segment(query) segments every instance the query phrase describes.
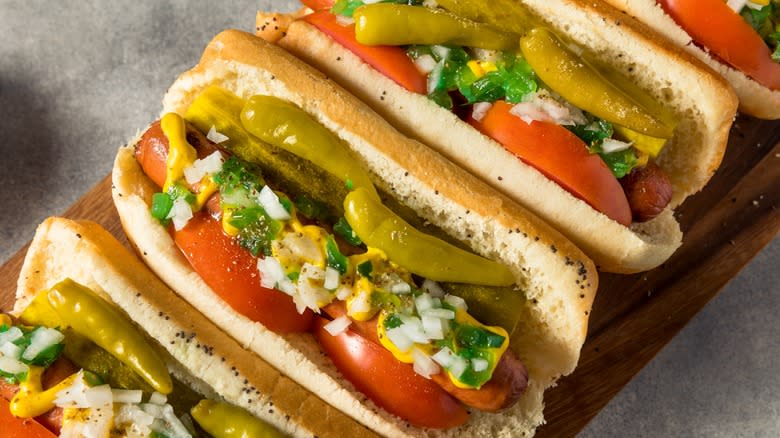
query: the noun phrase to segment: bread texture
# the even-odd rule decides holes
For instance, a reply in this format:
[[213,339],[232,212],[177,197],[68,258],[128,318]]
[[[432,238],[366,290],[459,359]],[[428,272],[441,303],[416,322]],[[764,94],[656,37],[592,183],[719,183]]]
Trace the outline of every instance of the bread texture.
[[[308,23],[295,20],[277,44],[321,70],[369,105],[405,134],[433,148],[458,165],[481,177],[493,187],[533,212],[552,225],[581,248],[603,271],[629,273],[649,270],[661,264],[681,245],[682,234],[672,212],[689,195],[701,190],[720,164],[726,145],[729,129],[736,110],[736,99],[726,82],[697,60],[598,0],[592,1],[556,0],[527,0],[520,2],[558,32],[577,42],[602,61],[614,66],[659,100],[668,104],[682,118],[674,137],[664,149],[657,161],[673,183],[673,198],[665,211],[653,220],[626,227],[610,219],[564,189],[447,110],[439,107],[425,96],[410,93]],[[492,3],[490,10],[497,11],[517,7],[516,2],[501,1]]]
[[164,357],[173,374],[206,396],[218,397],[243,408],[289,435],[301,437],[322,436],[370,436],[374,434],[315,396],[242,347],[191,306],[177,296],[145,267],[143,263],[106,231],[95,223],[50,217],[39,226],[25,258],[18,282],[14,312],[19,315],[39,291],[47,289],[67,277],[88,287],[117,306],[147,334],[150,340]]
[[706,64],[726,79],[734,89],[739,98],[739,110],[744,113],[758,118],[772,120],[780,119],[780,90],[774,91],[752,79],[739,70],[710,56],[706,50],[694,43],[690,35],[671,18],[655,0],[604,0],[609,4],[646,24],[653,29]]
[[473,411],[470,420],[457,430],[439,431],[413,428],[374,405],[343,379],[309,334],[280,336],[230,309],[193,271],[164,229],[148,213],[151,194],[159,190],[142,172],[129,147],[119,150],[113,173],[114,200],[127,233],[147,262],[164,281],[243,345],[252,350],[305,387],[365,425],[385,436],[505,436],[530,435],[543,420],[542,392],[575,368],[586,334],[588,317],[597,287],[597,275],[594,265],[581,251],[545,223],[423,145],[399,133],[372,110],[317,71],[276,46],[243,32],[231,30],[218,34],[207,47],[199,64],[178,78],[164,98],[164,110],[182,114],[204,87],[216,84],[245,99],[255,94],[273,95],[296,104],[345,141],[370,172],[375,185],[417,211],[420,216],[470,246],[476,253],[506,263],[517,279],[517,292],[525,298],[523,307],[515,310],[523,316],[510,345],[529,370],[529,387],[517,405],[497,415]]

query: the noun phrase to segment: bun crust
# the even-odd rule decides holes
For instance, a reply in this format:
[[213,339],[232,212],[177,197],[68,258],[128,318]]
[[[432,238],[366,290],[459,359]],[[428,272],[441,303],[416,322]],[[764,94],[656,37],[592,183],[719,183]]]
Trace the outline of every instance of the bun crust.
[[544,223],[430,149],[398,133],[386,121],[320,73],[279,48],[244,32],[226,31],[213,38],[198,65],[175,81],[164,99],[164,111],[183,112],[204,87],[217,84],[245,99],[255,94],[270,94],[295,103],[344,140],[369,170],[376,185],[418,212],[424,218],[467,244],[479,254],[506,263],[517,278],[518,292],[527,299],[519,311],[524,317],[510,344],[529,370],[530,386],[517,405],[502,414],[472,413],[469,423],[457,430],[439,431],[408,428],[406,424],[375,406],[339,376],[333,364],[321,355],[317,344],[309,334],[282,337],[234,312],[194,273],[165,230],[148,214],[150,196],[158,189],[144,176],[129,147],[120,149],[113,172],[114,200],[127,233],[147,262],[164,281],[229,334],[308,389],[384,436],[410,436],[467,434],[471,436],[513,436],[523,431],[530,434],[542,421],[542,393],[560,377],[574,370],[586,334],[588,316],[598,284],[594,265],[577,248]]
[[605,0],[607,3],[641,21],[706,64],[726,79],[734,89],[739,98],[739,111],[758,118],[770,120],[780,119],[780,90],[773,91],[752,79],[739,70],[715,59],[693,41],[689,34],[672,19],[655,0]]
[[[630,273],[652,269],[667,259],[681,244],[682,234],[671,210],[703,187],[720,164],[736,107],[736,99],[726,82],[692,57],[659,38],[603,3],[565,0],[544,1],[526,0],[525,5],[541,17],[552,17],[547,24],[591,50],[600,59],[613,65],[659,99],[670,104],[682,118],[674,137],[657,160],[673,184],[673,198],[667,210],[654,220],[625,227],[611,220],[551,181],[534,168],[523,163],[493,140],[483,135],[448,111],[439,107],[424,96],[410,93],[365,63],[358,57],[306,22],[294,21],[278,44],[323,71],[371,106],[404,133],[432,147],[460,166],[481,177],[492,186],[532,211],[560,231],[586,252],[603,271]],[[494,8],[512,7],[509,1],[501,1]],[[615,47],[612,41],[623,41],[621,47]]]
[[47,289],[67,277],[87,286],[115,304],[149,336],[149,340],[165,358],[171,371],[204,395],[214,398],[219,397],[250,412],[288,434],[299,437],[324,436],[372,436],[371,432],[301,387],[231,339],[200,313],[176,295],[156,277],[132,254],[104,229],[92,222],[50,217],[39,226],[25,258],[18,281],[14,314],[20,314],[39,291]]

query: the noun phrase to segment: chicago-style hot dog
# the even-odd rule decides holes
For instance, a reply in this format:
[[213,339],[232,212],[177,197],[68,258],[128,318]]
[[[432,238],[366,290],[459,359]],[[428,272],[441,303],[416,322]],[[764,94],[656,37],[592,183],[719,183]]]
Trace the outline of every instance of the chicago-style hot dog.
[[643,22],[695,56],[703,61],[729,81],[740,98],[739,108],[742,112],[763,119],[780,119],[780,10],[780,4],[775,0],[741,1],[705,0],[606,0],[610,4]]
[[164,98],[164,117],[129,147],[120,148],[113,172],[114,200],[128,236],[149,266],[169,285],[232,336],[318,396],[379,433],[392,436],[463,433],[490,436],[532,432],[542,421],[542,391],[576,366],[597,284],[594,265],[573,245],[535,217],[424,146],[400,134],[363,104],[318,73],[282,50],[242,31],[225,31],[209,44],[198,66],[178,78]]
[[2,436],[13,436],[17,424],[24,437],[33,428],[30,417],[37,417],[51,432],[38,429],[44,436],[91,437],[125,436],[140,437],[185,437],[193,435],[222,437],[229,433],[246,433],[250,436],[303,436],[368,435],[372,433],[311,394],[244,349],[166,287],[141,262],[97,224],[51,217],[38,227],[20,273],[13,319],[3,314],[0,332],[0,368],[4,381],[0,383],[1,419],[14,415],[25,419],[21,424],[0,420]]
[[651,269],[667,259],[680,244],[682,235],[671,211],[687,197],[701,189],[720,164],[737,99],[724,81],[694,58],[678,50],[601,2],[565,0],[557,1],[490,2],[449,0],[437,2],[438,8],[415,5],[338,0],[302,2],[312,8],[275,35],[268,20],[286,21],[260,12],[257,18],[257,31],[321,70],[368,104],[407,135],[422,141],[546,220],[586,252],[602,270],[627,273]]

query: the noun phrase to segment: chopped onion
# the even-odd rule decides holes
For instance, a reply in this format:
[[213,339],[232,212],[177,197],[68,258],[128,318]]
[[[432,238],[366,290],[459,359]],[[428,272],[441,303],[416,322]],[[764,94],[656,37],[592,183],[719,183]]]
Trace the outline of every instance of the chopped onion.
[[0,371],[5,372],[3,373],[14,374],[12,375],[25,373],[30,369],[27,365],[14,358],[6,356],[0,356]]
[[416,373],[427,379],[431,379],[431,376],[440,372],[440,368],[430,357],[418,348],[412,348],[412,355],[414,362],[413,368]]
[[11,342],[8,342],[0,345],[0,357],[6,357],[16,359],[20,359],[22,352],[22,348],[16,345]]
[[143,411],[138,405],[132,404],[122,404],[119,408],[114,418],[115,424],[120,427],[125,427],[130,424],[140,435],[145,436],[151,432],[148,428],[155,421],[153,416]]
[[140,405],[143,411],[156,418],[162,418],[163,414],[163,406],[149,403],[145,403]]
[[187,437],[191,437],[190,433],[184,426],[180,420],[175,414],[173,409],[171,405],[167,404],[163,406],[163,418],[166,422],[170,428],[172,434],[171,438]]
[[123,403],[136,404],[141,402],[143,394],[141,390],[114,389],[111,389],[112,399],[113,403]]
[[426,293],[423,293],[416,297],[415,298],[415,305],[417,312],[421,314],[424,311],[429,309],[433,307],[433,300],[430,294]]
[[261,190],[257,200],[271,218],[277,220],[289,220],[291,217],[289,213],[280,202],[278,197],[270,187],[264,186]]
[[441,77],[442,72],[444,67],[444,61],[442,60],[436,64],[430,73],[428,77],[427,84],[427,93],[429,94],[433,93],[436,89]]
[[215,127],[216,126],[212,125],[206,136],[209,140],[217,144],[221,143],[225,141],[229,140],[229,137],[221,133],[217,132]]
[[342,286],[339,286],[335,294],[337,299],[341,300],[345,300],[351,296],[353,292],[353,290],[350,286],[344,285],[340,285]]
[[396,294],[407,294],[411,292],[411,287],[408,283],[401,281],[398,282],[393,284],[389,287],[390,292]]
[[457,296],[447,294],[444,298],[444,302],[445,302],[452,306],[456,308],[456,309],[467,310],[467,305],[465,301],[461,298]]
[[510,109],[510,113],[520,118],[524,121],[529,124],[534,121],[540,121],[549,122],[561,125],[571,125],[588,123],[582,112],[578,109],[564,102],[557,101],[553,95],[545,89],[543,89],[524,97],[524,101],[517,104]]
[[488,102],[478,102],[473,105],[472,117],[477,121],[481,121],[492,106],[492,104]]
[[257,268],[261,275],[260,281],[262,287],[269,288],[276,288],[278,283],[279,283],[285,278],[287,278],[285,271],[280,262],[275,258],[271,256],[266,256],[266,257],[258,259]]
[[88,388],[85,392],[85,398],[88,405],[84,407],[95,408],[103,407],[112,404],[113,398],[112,390],[108,384],[106,384]]
[[405,353],[413,346],[413,342],[405,333],[400,326],[395,328],[389,329],[386,331],[387,337],[390,341],[400,352]]
[[432,45],[431,48],[432,52],[436,55],[442,60],[447,58],[449,54],[450,50],[451,49],[447,47],[442,45]]
[[430,294],[434,298],[438,297],[442,297],[446,294],[438,283],[432,280],[426,279],[422,285],[422,289]]
[[425,54],[418,57],[414,60],[414,64],[420,72],[426,75],[432,72],[436,65],[435,59],[431,55]]
[[727,5],[738,14],[739,14],[742,9],[748,2],[748,0],[728,0]]
[[479,372],[484,371],[488,368],[488,362],[486,359],[478,358],[472,358],[471,361],[472,367],[475,372]]
[[27,361],[31,361],[37,357],[41,352],[50,347],[63,341],[65,336],[59,331],[55,329],[44,327],[39,327],[33,331],[30,345],[27,347],[21,357]]
[[354,18],[338,14],[335,15],[337,23],[343,27],[346,27],[356,23],[355,22]]
[[445,332],[448,325],[445,320],[438,318],[430,316],[422,316],[421,320],[422,322],[423,329],[427,338],[429,339],[436,340],[444,339]]
[[215,173],[221,170],[223,162],[223,157],[219,151],[216,151],[202,159],[196,159],[193,164],[185,168],[184,171],[185,180],[190,184],[194,184],[202,180],[205,175]]
[[349,314],[365,313],[370,312],[371,308],[371,304],[369,294],[365,291],[361,291],[352,301],[349,310]]
[[183,229],[193,216],[190,204],[183,198],[177,198],[174,202],[172,207],[166,218],[172,219],[176,231]]
[[351,325],[352,321],[350,318],[345,315],[343,315],[329,322],[323,327],[327,332],[333,336],[336,336],[346,331],[349,326]]
[[22,337],[23,337],[23,332],[17,327],[12,327],[4,332],[0,332],[0,345],[13,342]]
[[402,322],[399,328],[403,330],[404,334],[415,343],[427,343],[428,339],[423,328],[422,322],[419,318],[406,315],[399,315]]
[[460,356],[455,356],[451,365],[447,370],[456,378],[460,378],[467,368],[468,366],[468,361]]
[[604,140],[600,148],[606,153],[611,153],[620,151],[628,149],[633,144],[630,142],[625,142],[617,140],[610,138]]
[[319,313],[319,308],[331,301],[331,296],[327,290],[322,286],[325,275],[325,271],[319,267],[306,263],[302,266],[297,283],[298,294],[305,306]]
[[447,320],[451,320],[455,318],[455,312],[451,310],[443,308],[432,308],[421,312],[421,316],[426,316],[438,318]]
[[167,396],[158,392],[154,391],[156,392],[153,392],[149,399],[149,403],[151,403],[159,405],[163,405],[167,403]]
[[332,267],[328,266],[325,271],[325,279],[323,284],[324,288],[330,291],[334,290],[338,287],[339,283],[340,275],[339,271]]
[[442,348],[430,358],[440,365],[445,368],[451,367],[455,360],[456,356],[447,346]]

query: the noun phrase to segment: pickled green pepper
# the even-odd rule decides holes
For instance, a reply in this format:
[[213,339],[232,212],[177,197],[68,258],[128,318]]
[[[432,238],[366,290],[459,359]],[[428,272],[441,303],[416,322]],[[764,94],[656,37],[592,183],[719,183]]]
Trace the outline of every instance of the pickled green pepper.
[[209,434],[217,438],[276,438],[285,436],[271,425],[255,417],[243,409],[224,403],[207,400],[202,400],[189,411],[197,423]]

